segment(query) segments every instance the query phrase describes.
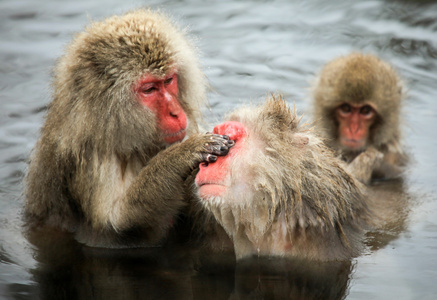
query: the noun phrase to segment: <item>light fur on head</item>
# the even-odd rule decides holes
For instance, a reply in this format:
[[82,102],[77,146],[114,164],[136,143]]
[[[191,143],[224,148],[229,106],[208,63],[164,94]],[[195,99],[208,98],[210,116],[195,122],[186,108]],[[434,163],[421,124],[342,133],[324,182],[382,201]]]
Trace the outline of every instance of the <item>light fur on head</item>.
[[236,253],[238,258],[257,253],[270,255],[301,256],[325,260],[349,257],[357,253],[357,241],[361,228],[359,216],[366,213],[366,208],[359,183],[343,169],[343,165],[314,133],[308,127],[299,125],[300,119],[294,110],[290,110],[281,98],[272,97],[262,106],[241,108],[230,114],[228,120],[242,123],[247,131],[243,149],[232,158],[226,183],[227,193],[222,197],[213,197],[202,201],[233,239]]

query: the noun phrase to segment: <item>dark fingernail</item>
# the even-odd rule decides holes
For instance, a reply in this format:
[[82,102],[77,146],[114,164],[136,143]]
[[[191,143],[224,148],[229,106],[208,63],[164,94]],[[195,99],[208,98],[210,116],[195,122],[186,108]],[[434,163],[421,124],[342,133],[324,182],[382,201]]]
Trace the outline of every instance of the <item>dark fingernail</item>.
[[211,162],[215,162],[217,160],[217,156],[213,155],[210,155],[208,161]]
[[228,140],[231,138],[227,135],[223,135],[223,138],[227,140]]
[[228,150],[228,147],[224,146],[221,146],[220,149],[220,151],[223,151]]
[[227,144],[230,146],[233,146],[235,143],[235,141],[231,140],[229,140]]

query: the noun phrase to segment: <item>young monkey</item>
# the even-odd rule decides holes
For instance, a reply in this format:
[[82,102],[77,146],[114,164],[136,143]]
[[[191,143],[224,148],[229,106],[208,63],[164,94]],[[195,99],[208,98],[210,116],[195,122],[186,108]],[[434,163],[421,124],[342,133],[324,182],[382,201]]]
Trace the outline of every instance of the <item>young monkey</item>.
[[403,88],[401,80],[393,68],[385,62],[374,56],[356,53],[335,59],[327,64],[320,73],[313,88],[315,118],[328,143],[348,164],[348,169],[361,181],[367,184],[373,179],[390,179],[400,175],[407,160],[406,156],[400,144],[400,112],[403,95]]

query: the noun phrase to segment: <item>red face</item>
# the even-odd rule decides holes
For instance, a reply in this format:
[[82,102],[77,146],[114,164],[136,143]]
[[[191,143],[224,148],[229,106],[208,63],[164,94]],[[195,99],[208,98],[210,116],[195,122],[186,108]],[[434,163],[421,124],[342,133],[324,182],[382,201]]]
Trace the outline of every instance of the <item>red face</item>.
[[149,108],[156,116],[159,129],[161,130],[162,138],[165,143],[171,144],[182,140],[186,136],[187,119],[186,115],[178,100],[178,87],[177,74],[172,72],[163,78],[158,78],[151,75],[147,75],[140,80],[135,89],[141,103]]
[[371,106],[367,104],[362,106],[345,103],[336,108],[336,117],[339,123],[339,133],[340,143],[346,148],[352,150],[358,150],[363,149],[366,145],[369,134],[369,130],[375,119],[376,115],[376,110]]
[[229,170],[229,165],[232,158],[233,157],[242,150],[244,143],[244,139],[247,134],[245,128],[242,123],[229,121],[216,126],[213,131],[213,133],[223,135],[228,135],[230,139],[235,141],[235,145],[231,148],[226,156],[218,156],[216,161],[212,163],[202,163],[199,167],[200,169],[195,179],[196,184],[199,188],[200,197],[205,198],[213,196],[223,196],[226,191],[226,180]]

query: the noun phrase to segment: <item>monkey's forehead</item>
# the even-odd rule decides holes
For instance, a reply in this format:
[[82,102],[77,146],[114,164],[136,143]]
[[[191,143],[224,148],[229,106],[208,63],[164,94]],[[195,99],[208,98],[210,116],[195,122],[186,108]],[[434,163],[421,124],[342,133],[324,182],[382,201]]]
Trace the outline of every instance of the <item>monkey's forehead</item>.
[[319,82],[319,87],[329,86],[335,89],[339,93],[346,94],[341,97],[349,96],[352,98],[371,98],[374,92],[379,93],[382,89],[391,91],[395,94],[398,90],[398,85],[400,80],[395,70],[389,64],[375,56],[369,54],[353,53],[347,56],[337,58],[326,64],[320,75]]
[[245,126],[241,123],[236,121],[228,121],[214,127],[213,133],[222,135],[226,135],[230,137],[230,139],[234,140],[235,141],[239,140],[247,135],[247,130]]

